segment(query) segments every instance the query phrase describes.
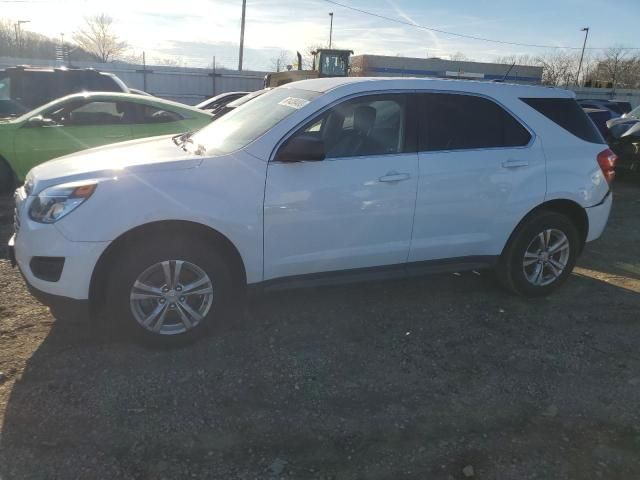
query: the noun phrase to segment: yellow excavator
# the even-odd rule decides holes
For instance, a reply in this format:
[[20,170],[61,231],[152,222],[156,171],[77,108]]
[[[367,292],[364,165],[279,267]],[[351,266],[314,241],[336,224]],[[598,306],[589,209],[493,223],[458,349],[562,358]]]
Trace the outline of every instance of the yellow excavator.
[[353,50],[327,49],[319,49],[312,52],[313,58],[313,66],[312,70],[302,70],[302,55],[297,51],[298,65],[298,70],[288,69],[290,70],[267,74],[265,77],[265,88],[275,87],[299,80],[327,77],[343,77],[348,76],[350,55],[353,54]]

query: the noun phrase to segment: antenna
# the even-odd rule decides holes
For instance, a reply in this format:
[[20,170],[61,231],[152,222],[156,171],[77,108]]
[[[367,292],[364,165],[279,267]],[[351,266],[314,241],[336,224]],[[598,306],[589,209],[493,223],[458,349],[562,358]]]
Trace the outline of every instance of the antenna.
[[507,79],[508,75],[511,71],[515,65],[516,63],[516,61],[514,61],[512,65],[509,68],[502,79],[501,82],[503,82]]

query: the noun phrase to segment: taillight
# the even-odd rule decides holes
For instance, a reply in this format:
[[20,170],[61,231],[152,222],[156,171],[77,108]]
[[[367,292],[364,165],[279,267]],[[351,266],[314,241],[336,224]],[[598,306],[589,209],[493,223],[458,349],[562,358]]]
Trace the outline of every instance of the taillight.
[[597,161],[602,171],[604,177],[608,183],[611,183],[615,177],[615,168],[618,156],[614,152],[609,149],[601,151],[597,156]]

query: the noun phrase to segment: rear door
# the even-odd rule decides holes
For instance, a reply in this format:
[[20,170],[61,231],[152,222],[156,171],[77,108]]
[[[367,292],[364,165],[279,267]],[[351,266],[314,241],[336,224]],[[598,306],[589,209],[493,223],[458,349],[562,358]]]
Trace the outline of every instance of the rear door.
[[[519,221],[531,208],[544,200],[546,187],[545,160],[540,143],[527,128],[502,106],[487,97],[454,93],[425,93],[420,100],[419,178],[415,220],[409,262],[454,258],[474,261],[473,257],[495,256],[500,254],[509,236]],[[479,257],[477,261],[490,260]]]

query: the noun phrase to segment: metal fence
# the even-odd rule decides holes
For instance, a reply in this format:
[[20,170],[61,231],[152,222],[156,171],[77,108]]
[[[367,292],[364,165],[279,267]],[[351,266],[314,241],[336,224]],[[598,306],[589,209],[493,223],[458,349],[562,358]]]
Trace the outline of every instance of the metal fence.
[[[263,83],[266,72],[254,71],[239,71],[223,69],[212,69],[141,65],[118,63],[100,63],[74,62],[72,66],[82,68],[92,68],[117,75],[128,87],[143,90],[159,97],[193,105],[218,94],[231,91],[253,91],[263,88]],[[0,57],[0,68],[4,68],[17,65],[47,66],[60,67],[61,63],[51,60],[43,60]]]
[[[115,74],[130,87],[146,91],[154,95],[192,105],[218,94],[231,91],[253,91],[263,88],[264,75],[268,72],[256,71],[239,71],[224,69],[212,69],[141,65],[118,63],[98,63],[74,62],[73,67],[90,68]],[[626,89],[576,88],[572,88],[578,98],[601,99],[612,99],[630,102],[633,107],[640,105],[640,90]],[[0,57],[0,68],[18,65],[49,66],[62,66],[59,62],[51,60],[43,60]]]

